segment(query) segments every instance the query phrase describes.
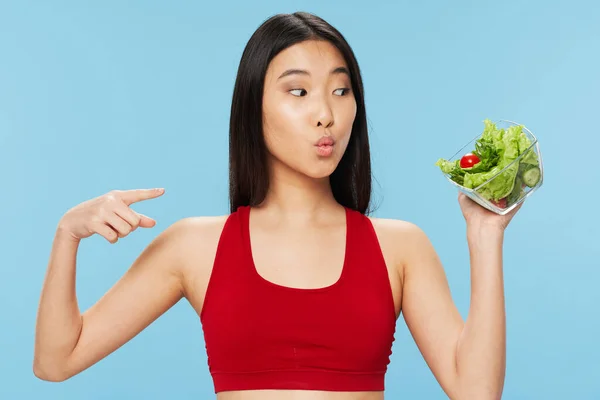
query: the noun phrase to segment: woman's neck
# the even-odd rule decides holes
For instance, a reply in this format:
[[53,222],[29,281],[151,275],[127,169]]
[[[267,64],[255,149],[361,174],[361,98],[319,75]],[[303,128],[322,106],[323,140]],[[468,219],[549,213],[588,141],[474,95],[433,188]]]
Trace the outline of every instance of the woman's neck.
[[268,192],[266,198],[259,207],[266,212],[276,214],[281,218],[306,222],[313,221],[341,208],[340,204],[335,200],[331,188],[329,177],[319,178],[311,178],[277,162],[278,165],[272,165]]

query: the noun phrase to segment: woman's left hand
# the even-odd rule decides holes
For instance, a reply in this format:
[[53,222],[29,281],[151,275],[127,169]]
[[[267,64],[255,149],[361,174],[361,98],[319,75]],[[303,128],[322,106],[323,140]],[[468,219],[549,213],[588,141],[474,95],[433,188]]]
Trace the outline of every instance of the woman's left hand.
[[523,202],[514,209],[506,215],[498,215],[484,208],[469,198],[464,193],[459,192],[458,200],[464,217],[467,223],[467,227],[476,228],[490,228],[505,230],[514,216],[522,206]]

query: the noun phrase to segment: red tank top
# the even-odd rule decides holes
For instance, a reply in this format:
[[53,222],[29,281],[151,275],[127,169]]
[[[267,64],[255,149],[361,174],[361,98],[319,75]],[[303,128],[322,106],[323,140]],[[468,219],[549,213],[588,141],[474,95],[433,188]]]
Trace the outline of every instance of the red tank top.
[[241,207],[229,216],[222,231],[200,318],[205,340],[209,370],[213,379],[215,393],[234,390],[283,389],[337,391],[383,391],[385,373],[387,369],[395,332],[396,316],[388,273],[371,220],[357,211],[346,209],[346,254],[341,276],[337,282],[327,287],[312,289],[300,289],[281,286],[263,278],[256,270],[252,258],[249,233],[249,207]]

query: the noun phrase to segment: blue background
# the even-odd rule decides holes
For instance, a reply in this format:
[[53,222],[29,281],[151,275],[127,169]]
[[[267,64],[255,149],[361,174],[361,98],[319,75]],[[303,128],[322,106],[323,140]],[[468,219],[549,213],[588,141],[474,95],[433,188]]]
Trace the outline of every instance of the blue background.
[[[545,162],[545,185],[528,200],[507,231],[505,258],[508,328],[508,364],[504,399],[600,399],[599,290],[598,169],[600,90],[600,6],[594,1],[412,2],[228,1],[209,3],[178,1],[31,2],[0,2],[0,167],[1,179],[0,236],[0,399],[214,398],[200,323],[190,306],[184,300],[121,349],[81,374],[61,384],[42,382],[32,374],[34,327],[39,296],[56,222],[68,208],[112,189],[166,187],[166,195],[134,207],[159,221],[153,230],[139,230],[113,247],[97,235],[81,243],[77,288],[82,311],[94,303],[123,273],[155,235],[183,216],[227,214],[227,155],[229,107],[237,66],[246,41],[263,20],[275,13],[305,10],[318,14],[340,29],[356,52],[364,77],[368,115],[371,126],[377,217],[400,218],[417,223],[429,234],[443,261],[457,306],[466,318],[469,299],[469,267],[464,225],[456,200],[456,192],[433,165],[438,157],[448,157],[482,130],[484,118],[514,120],[527,125],[539,138]],[[401,318],[387,381],[386,398],[445,398],[418,351]]]

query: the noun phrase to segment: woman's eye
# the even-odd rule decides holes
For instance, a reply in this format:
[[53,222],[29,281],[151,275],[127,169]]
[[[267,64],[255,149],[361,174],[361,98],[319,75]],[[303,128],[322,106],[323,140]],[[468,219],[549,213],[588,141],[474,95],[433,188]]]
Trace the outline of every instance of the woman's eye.
[[292,95],[300,97],[303,96],[305,96],[307,92],[303,89],[293,89],[289,91]]
[[[343,96],[349,92],[351,90],[348,88],[342,88],[334,91],[334,93],[338,95]],[[343,93],[340,93],[341,92]]]

